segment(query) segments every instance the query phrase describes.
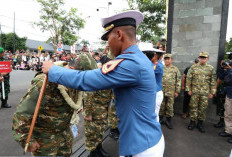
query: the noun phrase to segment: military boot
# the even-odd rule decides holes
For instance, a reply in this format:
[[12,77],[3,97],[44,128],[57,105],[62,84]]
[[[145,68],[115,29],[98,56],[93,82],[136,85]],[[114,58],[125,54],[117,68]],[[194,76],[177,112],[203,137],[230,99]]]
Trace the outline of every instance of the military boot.
[[193,130],[196,126],[196,125],[195,121],[191,120],[189,125],[188,126],[188,130]]
[[205,129],[203,125],[203,121],[202,120],[198,120],[198,122],[197,126],[198,130],[202,133],[205,133]]
[[220,128],[225,127],[224,118],[222,117],[220,117],[220,119],[218,123],[213,125],[215,126],[214,127],[216,128]]
[[117,140],[119,139],[119,131],[116,127],[116,129],[110,129],[110,131],[109,135],[112,139]]
[[165,120],[164,122],[163,115],[162,117],[160,114],[159,119],[160,124],[165,124]]
[[100,153],[102,157],[109,157],[109,154],[102,148],[102,144],[99,144],[97,147],[98,152]]
[[167,117],[166,119],[166,123],[165,124],[169,129],[173,129],[173,127],[171,121],[171,117]]
[[1,99],[2,103],[2,108],[11,108],[11,106],[7,104],[9,103],[7,103],[8,97],[5,97],[5,99]]

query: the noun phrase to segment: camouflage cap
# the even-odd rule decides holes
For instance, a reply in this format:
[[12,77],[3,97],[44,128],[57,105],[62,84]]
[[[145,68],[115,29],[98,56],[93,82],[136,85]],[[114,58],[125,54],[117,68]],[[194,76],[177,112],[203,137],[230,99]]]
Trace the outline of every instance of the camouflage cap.
[[0,48],[0,53],[3,53],[4,51],[4,50],[1,46]]
[[165,53],[164,58],[172,58],[172,54],[166,54]]
[[209,53],[205,51],[204,51],[200,53],[199,56],[200,57],[204,57],[208,58],[209,57]]
[[84,70],[82,71],[87,70],[97,69],[97,65],[96,62],[92,56],[88,53],[81,53],[77,59],[76,58],[77,69],[80,70]]

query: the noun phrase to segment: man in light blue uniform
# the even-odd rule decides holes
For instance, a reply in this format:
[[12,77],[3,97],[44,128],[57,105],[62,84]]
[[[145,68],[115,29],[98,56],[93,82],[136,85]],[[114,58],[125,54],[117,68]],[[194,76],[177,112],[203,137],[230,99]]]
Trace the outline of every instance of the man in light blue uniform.
[[119,143],[119,154],[122,156],[131,156],[135,157],[139,155],[145,157],[159,157],[163,156],[164,148],[164,140],[163,138],[160,124],[156,120],[157,115],[154,113],[155,107],[156,83],[152,64],[148,59],[138,48],[136,44],[136,28],[143,20],[143,15],[137,11],[127,11],[101,20],[106,32],[102,35],[102,40],[107,40],[111,51],[116,58],[115,59],[104,64],[102,68],[88,71],[82,71],[70,70],[59,67],[50,62],[45,62],[43,66],[43,72],[48,74],[49,81],[65,85],[65,86],[85,91],[93,91],[112,88],[115,96],[116,112],[119,119],[118,128],[120,132]]

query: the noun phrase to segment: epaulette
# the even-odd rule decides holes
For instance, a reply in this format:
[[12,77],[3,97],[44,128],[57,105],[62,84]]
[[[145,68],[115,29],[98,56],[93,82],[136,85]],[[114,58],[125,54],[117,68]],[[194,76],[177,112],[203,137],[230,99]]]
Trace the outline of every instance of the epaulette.
[[106,63],[102,66],[101,70],[103,74],[106,74],[114,70],[124,59],[118,59],[116,60],[112,60]]

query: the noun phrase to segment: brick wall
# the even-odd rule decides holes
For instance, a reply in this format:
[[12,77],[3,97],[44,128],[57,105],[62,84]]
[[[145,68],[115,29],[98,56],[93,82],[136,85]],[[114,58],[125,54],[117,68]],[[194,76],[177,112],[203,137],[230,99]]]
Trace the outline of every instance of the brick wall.
[[[185,68],[193,63],[194,59],[198,57],[198,54],[202,51],[207,51],[210,55],[208,63],[212,65],[216,68],[217,64],[219,47],[220,32],[221,26],[221,17],[223,0],[174,0],[173,26],[172,29],[172,43],[171,52],[174,56],[174,63],[180,70],[182,74]],[[219,118],[216,115],[216,105],[209,101],[209,105],[207,113],[208,120],[214,120]],[[183,93],[175,102],[174,108],[176,113],[182,113]]]

